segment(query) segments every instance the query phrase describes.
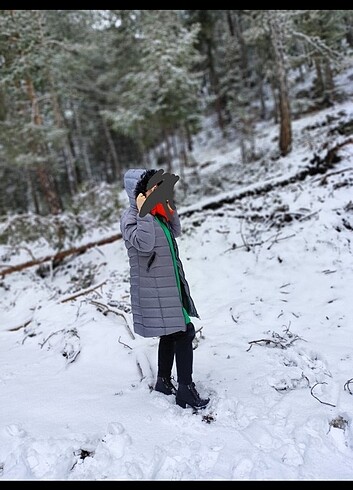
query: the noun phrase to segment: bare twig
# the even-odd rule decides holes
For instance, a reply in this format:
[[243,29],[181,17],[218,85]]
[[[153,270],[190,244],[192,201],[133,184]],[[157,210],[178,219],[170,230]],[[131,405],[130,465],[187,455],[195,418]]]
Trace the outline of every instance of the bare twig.
[[247,352],[250,351],[251,347],[256,344],[259,345],[268,345],[272,344],[274,347],[278,347],[282,349],[286,349],[292,345],[292,344],[298,340],[304,340],[297,335],[292,334],[288,335],[289,332],[290,322],[289,321],[289,325],[284,332],[289,336],[288,339],[279,335],[275,332],[272,333],[272,339],[261,339],[257,340],[249,341],[250,346],[247,350]]
[[243,245],[246,249],[246,251],[250,251],[250,247],[248,243],[247,243],[243,234],[242,229],[243,220],[241,220],[240,223],[240,234],[244,245]]
[[232,313],[232,307],[230,307],[231,316],[232,320],[236,323],[238,323],[238,322],[234,317]]
[[26,251],[30,256],[33,259],[31,260],[35,260],[35,258],[32,252],[28,247],[24,246],[20,246],[16,247],[16,250],[20,250],[22,249]]
[[[271,243],[267,249],[270,250],[270,249],[275,243],[279,243],[277,242],[283,240],[296,236],[296,234],[292,234],[284,237],[279,238],[278,235],[276,236],[275,240]],[[267,241],[269,240],[264,240]]]
[[348,390],[348,391],[352,396],[353,394],[353,393],[350,388],[350,384],[353,383],[353,378],[352,378],[348,380],[347,380],[345,384],[344,385],[344,390]]
[[85,295],[99,288],[105,284],[106,284],[106,280],[93,287],[82,290],[68,297],[61,300],[60,302],[63,303],[73,300],[80,296]]
[[102,312],[105,316],[109,313],[114,313],[115,315],[123,317],[125,321],[125,324],[129,334],[133,340],[135,340],[135,336],[131,330],[126,317],[124,313],[123,312],[119,312],[111,309],[106,305],[97,301],[91,299],[90,303],[97,307],[98,310]]
[[[195,337],[196,335],[197,334],[200,332],[202,332],[203,326],[202,326],[196,331],[195,332]],[[200,337],[202,337],[202,334],[200,333]]]
[[23,328],[24,328],[29,325],[32,321],[32,319],[28,320],[24,323],[18,326],[8,329],[8,331],[17,331]]
[[144,376],[143,371],[141,365],[137,359],[136,361],[137,367],[139,371],[140,375],[140,381],[144,381],[142,380],[145,379],[145,374]]
[[318,178],[313,179],[312,182],[315,182],[320,181],[321,186],[323,184],[324,184],[327,178],[333,175],[336,175],[342,173],[353,170],[353,167],[350,167],[343,169],[327,173],[325,175]]
[[303,221],[310,218],[311,217],[317,214],[322,210],[320,209],[318,210],[317,210],[313,212],[308,214],[301,217],[300,217],[298,221]]
[[247,343],[251,345],[250,346],[247,350],[248,351],[250,351],[251,347],[255,344],[261,345],[262,344],[267,345],[272,344],[276,347],[280,347],[282,349],[286,349],[286,346],[283,345],[282,342],[269,339],[260,339],[258,340],[250,341]]
[[33,332],[31,332],[27,334],[23,339],[21,343],[23,345],[26,339],[29,338],[36,336],[37,334]]
[[287,327],[286,325],[286,328],[284,332],[285,334],[289,334],[288,333],[290,330],[291,321],[289,319],[289,323]]
[[321,403],[327,405],[334,407],[336,406],[336,405],[326,402],[321,401],[318,397],[314,395],[313,391],[316,386],[320,384],[327,384],[326,382],[322,382],[322,383],[317,382],[312,386],[310,392],[311,390],[311,395]]
[[121,336],[119,336],[118,343],[122,344],[123,346],[130,349],[131,350],[133,350],[132,347],[131,347],[120,340],[121,338]]
[[40,347],[43,348],[43,347],[48,340],[55,335],[61,332],[63,332],[66,330],[64,329],[60,329],[60,330],[53,332],[42,342],[44,343],[39,343]]

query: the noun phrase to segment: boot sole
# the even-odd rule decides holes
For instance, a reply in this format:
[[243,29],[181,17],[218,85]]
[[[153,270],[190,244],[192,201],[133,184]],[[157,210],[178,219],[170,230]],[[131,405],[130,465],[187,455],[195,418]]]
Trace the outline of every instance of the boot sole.
[[184,409],[188,406],[193,409],[195,410],[199,410],[203,409],[207,407],[208,403],[204,405],[200,406],[194,406],[189,404],[183,400],[181,400],[177,398],[176,400],[176,404],[182,408]]

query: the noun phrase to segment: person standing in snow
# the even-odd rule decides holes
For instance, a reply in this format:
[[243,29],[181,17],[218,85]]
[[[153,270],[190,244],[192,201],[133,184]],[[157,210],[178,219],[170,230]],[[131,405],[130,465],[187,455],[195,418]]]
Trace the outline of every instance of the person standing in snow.
[[[155,390],[166,395],[175,395],[177,404],[185,409],[187,405],[197,409],[203,409],[210,400],[201,398],[192,379],[193,367],[193,349],[192,342],[195,336],[195,328],[189,317],[199,317],[186,279],[175,238],[181,234],[180,220],[176,209],[172,209],[168,203],[168,214],[162,203],[157,203],[148,213],[139,213],[146,200],[157,187],[159,182],[150,188],[149,181],[158,171],[153,169],[129,169],[124,176],[124,186],[131,204],[123,213],[120,219],[120,228],[128,253],[130,268],[130,291],[133,321],[135,333],[143,337],[159,337],[158,354],[158,370]],[[171,374],[175,358],[178,387],[173,384]]]

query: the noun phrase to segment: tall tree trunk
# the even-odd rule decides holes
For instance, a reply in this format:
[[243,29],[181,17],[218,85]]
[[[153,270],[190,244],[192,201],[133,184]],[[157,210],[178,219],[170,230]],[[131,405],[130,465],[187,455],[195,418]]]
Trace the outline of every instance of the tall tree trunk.
[[247,85],[248,77],[248,55],[247,46],[244,37],[241,23],[241,19],[239,11],[236,11],[234,18],[234,30],[240,49],[241,67],[244,81]]
[[27,169],[27,175],[28,195],[28,201],[30,204],[29,209],[35,213],[36,214],[40,214],[40,210],[39,203],[37,197],[35,185],[33,175],[33,173],[31,169]]
[[101,118],[104,132],[107,142],[113,165],[112,166],[113,179],[116,180],[117,178],[121,181],[121,167],[115,145],[109,128],[106,121],[102,115]]
[[209,70],[211,88],[215,95],[215,109],[217,114],[218,124],[223,136],[226,136],[224,131],[225,127],[222,104],[220,93],[218,76],[216,72],[213,54],[212,42],[209,38],[207,41],[207,54]]
[[353,28],[352,11],[347,11],[349,12],[345,18],[346,38],[347,42],[350,47],[353,47]]
[[76,128],[77,129],[78,137],[79,153],[81,153],[83,158],[84,166],[88,180],[92,183],[94,179],[93,176],[92,168],[88,152],[87,146],[87,142],[85,137],[83,134],[80,116],[79,111],[75,103],[73,103],[72,107],[74,115]]
[[230,34],[233,38],[235,36],[235,32],[233,19],[232,14],[232,10],[226,10],[226,15],[229,31]]
[[314,61],[315,65],[316,75],[317,84],[316,82],[318,95],[320,95],[324,93],[324,82],[322,73],[321,64],[320,60],[316,57]]
[[193,143],[191,134],[190,129],[188,124],[186,122],[185,126],[185,130],[187,143],[187,148],[189,152],[192,152],[193,150]]
[[166,131],[164,131],[165,141],[166,155],[167,171],[170,173],[172,173],[172,160],[171,145],[168,132]]
[[179,158],[180,154],[178,147],[179,145],[177,140],[176,135],[174,132],[171,136],[171,141],[173,152],[173,157],[177,159]]
[[271,76],[270,85],[271,89],[274,103],[274,111],[273,115],[274,119],[274,124],[276,124],[277,125],[279,121],[279,100],[277,92],[276,83],[273,76],[272,78]]
[[[68,184],[69,184],[70,195],[73,196],[77,193],[78,186],[78,182],[75,165],[75,159],[73,154],[71,150],[70,143],[67,136],[65,136],[64,145],[63,152],[64,150],[64,159],[67,175]],[[49,72],[49,77],[51,89],[51,96],[56,126],[60,129],[65,128],[65,122],[62,116],[60,105],[57,94],[55,89],[54,82],[52,75]]]
[[[59,197],[57,193],[53,179],[45,164],[43,163],[36,165],[36,171],[41,188],[50,213],[55,215],[60,213],[62,210],[62,205]],[[32,111],[32,121],[34,125],[41,126],[43,122],[39,109],[38,101],[37,99],[33,82],[28,76],[25,82],[28,97],[31,103]],[[33,148],[34,153],[38,152],[40,148]]]
[[6,110],[5,97],[4,93],[2,89],[0,89],[0,121],[5,121],[6,117]]
[[281,28],[281,20],[276,10],[269,10],[267,18],[270,29],[271,40],[274,51],[276,73],[279,92],[279,104],[280,126],[279,148],[282,156],[286,155],[291,151],[292,139],[291,117],[287,77],[283,41],[283,34]]
[[329,61],[325,59],[325,97],[328,103],[332,104],[334,97],[334,88],[335,88],[333,75],[331,66]]
[[266,106],[264,88],[263,79],[260,75],[259,79],[258,88],[259,99],[260,101],[260,106],[261,110],[260,115],[261,119],[264,120],[266,119],[267,110]]

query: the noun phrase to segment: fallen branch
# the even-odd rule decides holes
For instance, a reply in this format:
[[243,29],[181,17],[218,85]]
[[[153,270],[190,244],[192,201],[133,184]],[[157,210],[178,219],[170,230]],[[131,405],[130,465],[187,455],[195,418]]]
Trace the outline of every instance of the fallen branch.
[[312,386],[310,392],[311,390],[311,395],[321,403],[327,405],[334,407],[336,407],[336,405],[326,402],[321,401],[318,397],[313,394],[313,391],[316,386],[320,384],[327,384],[326,382],[318,383],[320,382],[316,383]]
[[256,344],[261,345],[261,344],[266,345],[272,344],[276,347],[280,347],[282,349],[286,349],[286,347],[282,342],[269,339],[260,339],[258,340],[250,341],[247,343],[251,345],[250,346],[247,350],[248,353],[252,347],[252,346]]
[[289,326],[286,328],[285,333],[287,336],[287,338],[284,337],[275,332],[272,333],[272,339],[262,339],[250,341],[247,343],[251,346],[247,349],[247,353],[251,349],[253,345],[268,345],[273,344],[275,348],[276,346],[282,349],[286,349],[292,345],[295,341],[300,340],[304,340],[296,334],[292,334],[289,330],[290,326],[290,321]]
[[109,313],[114,313],[115,315],[123,317],[125,321],[125,325],[127,329],[129,334],[134,341],[135,337],[129,326],[128,322],[124,313],[116,311],[111,309],[106,305],[102,303],[98,302],[94,300],[91,300],[90,303],[97,307],[97,309],[101,312],[106,316]]
[[217,196],[212,197],[205,199],[200,203],[188,207],[180,211],[179,214],[189,216],[195,212],[199,212],[208,209],[216,210],[226,204],[230,204],[249,196],[256,196],[268,193],[275,188],[284,186],[304,180],[306,177],[318,174],[322,174],[327,170],[331,169],[339,160],[337,154],[343,147],[353,143],[353,138],[349,138],[341,143],[336,145],[327,151],[324,157],[322,158],[315,154],[311,160],[308,166],[298,171],[284,177],[274,178],[264,182],[250,185],[242,189],[232,192],[226,191]]
[[46,262],[50,262],[53,264],[53,268],[57,266],[67,257],[75,254],[79,255],[85,252],[89,249],[99,246],[111,243],[121,238],[121,234],[117,234],[94,242],[90,242],[86,244],[56,253],[56,254],[47,256],[39,259],[35,259],[24,263],[12,266],[0,271],[0,275],[2,278],[9,274],[14,272],[18,272],[31,267],[42,264]]
[[317,210],[313,212],[308,214],[301,217],[300,217],[298,221],[300,221],[300,222],[310,218],[315,215],[319,213],[322,210],[320,209],[318,210]]
[[28,320],[24,323],[16,327],[14,327],[7,330],[9,331],[17,331],[21,329],[26,327],[27,326],[32,322],[32,318],[29,320]]
[[311,182],[315,182],[320,181],[320,185],[322,185],[326,183],[327,178],[331,176],[336,175],[349,171],[353,170],[353,167],[349,167],[344,169],[331,172],[328,173],[321,177],[317,178],[316,178]]
[[106,280],[93,287],[83,290],[80,291],[68,297],[61,300],[60,303],[64,303],[77,298],[77,297],[85,295],[95,290],[96,290],[105,284],[106,284]]
[[[245,197],[265,194],[278,187],[282,187],[303,180],[310,175],[323,174],[325,170],[332,168],[334,164],[338,161],[337,154],[340,149],[345,146],[353,143],[353,138],[350,138],[328,150],[324,158],[321,159],[317,154],[310,160],[310,165],[299,171],[285,177],[274,178],[259,184],[253,184],[243,189],[237,190],[233,192],[224,192],[217,196],[207,199],[197,205],[193,205],[178,211],[179,215],[189,216],[196,212],[199,212],[208,209],[217,209],[226,204],[232,203]],[[92,248],[114,242],[123,236],[119,233],[103,239],[56,253],[48,256],[12,266],[6,268],[0,272],[0,277],[4,278],[8,274],[21,271],[27,268],[42,264],[46,262],[52,262],[54,268],[68,256],[76,254],[81,254]],[[247,248],[256,244],[243,244]],[[234,244],[230,250],[234,250],[237,246]]]

